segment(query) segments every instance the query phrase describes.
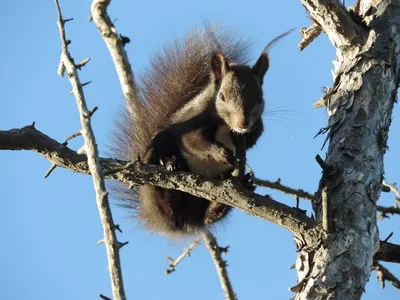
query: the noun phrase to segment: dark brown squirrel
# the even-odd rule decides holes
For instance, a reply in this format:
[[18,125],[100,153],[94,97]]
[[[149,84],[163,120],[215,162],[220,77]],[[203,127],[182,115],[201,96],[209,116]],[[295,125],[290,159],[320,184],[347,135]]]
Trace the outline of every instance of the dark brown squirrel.
[[[118,122],[120,131],[116,136],[117,147],[115,151],[119,157],[128,160],[136,160],[142,153],[143,163],[155,165],[162,165],[169,170],[176,170],[192,172],[210,179],[217,178],[232,171],[236,162],[233,134],[244,135],[246,150],[255,145],[263,130],[262,116],[264,105],[262,86],[264,76],[270,66],[268,52],[272,45],[290,32],[284,33],[270,42],[252,67],[247,65],[247,55],[250,44],[238,39],[233,39],[229,33],[221,30],[211,33],[207,30],[196,30],[189,33],[183,41],[175,41],[156,54],[151,61],[151,67],[138,79],[138,96],[129,100],[128,107],[123,113],[122,121]],[[165,189],[149,185],[142,185],[134,191],[126,189],[121,197],[127,206],[133,208],[137,216],[149,230],[173,236],[196,233],[205,226],[213,224],[227,216],[232,207],[199,198],[183,192]]]

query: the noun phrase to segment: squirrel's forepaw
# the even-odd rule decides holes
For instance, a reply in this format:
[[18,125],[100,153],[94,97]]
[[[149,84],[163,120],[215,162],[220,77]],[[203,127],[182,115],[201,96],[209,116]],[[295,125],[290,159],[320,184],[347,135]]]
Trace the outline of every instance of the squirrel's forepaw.
[[256,188],[256,185],[254,185],[254,179],[253,181],[254,175],[251,171],[250,173],[245,174],[242,180],[242,184],[248,189],[253,192]]

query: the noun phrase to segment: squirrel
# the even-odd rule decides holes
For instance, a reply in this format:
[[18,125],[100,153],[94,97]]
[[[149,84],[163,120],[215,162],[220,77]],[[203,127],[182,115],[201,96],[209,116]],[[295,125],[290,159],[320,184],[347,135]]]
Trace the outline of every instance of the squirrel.
[[[144,163],[163,166],[170,171],[176,170],[192,172],[209,179],[214,179],[230,173],[236,165],[236,149],[233,139],[234,135],[243,135],[246,150],[254,146],[263,132],[262,114],[264,109],[264,103],[262,86],[264,77],[269,67],[269,48],[291,31],[278,36],[267,45],[254,65],[250,67],[247,63],[249,43],[239,39],[234,39],[228,31],[211,32],[209,27],[207,30],[195,30],[190,32],[183,41],[176,40],[155,54],[151,61],[151,66],[139,79],[137,84],[138,94],[128,101],[128,106],[118,123],[119,131],[116,135],[116,148],[115,153],[125,160],[136,160],[140,154]],[[217,202],[211,202],[177,190],[170,190],[150,185],[143,185],[134,190],[125,190],[121,198],[129,208],[133,208],[139,220],[150,230],[170,236],[178,236],[199,232],[203,228],[224,219],[232,208]]]

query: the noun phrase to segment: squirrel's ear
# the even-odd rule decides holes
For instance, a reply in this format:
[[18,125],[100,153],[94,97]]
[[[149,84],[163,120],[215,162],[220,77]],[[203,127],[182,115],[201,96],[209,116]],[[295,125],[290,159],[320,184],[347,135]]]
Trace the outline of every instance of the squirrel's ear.
[[217,82],[220,82],[222,78],[230,69],[228,62],[226,58],[222,53],[218,52],[216,52],[213,56],[211,62],[211,68]]
[[263,52],[259,58],[256,63],[252,68],[252,70],[259,78],[262,85],[263,82],[263,78],[269,67],[269,58],[268,53],[264,52]]

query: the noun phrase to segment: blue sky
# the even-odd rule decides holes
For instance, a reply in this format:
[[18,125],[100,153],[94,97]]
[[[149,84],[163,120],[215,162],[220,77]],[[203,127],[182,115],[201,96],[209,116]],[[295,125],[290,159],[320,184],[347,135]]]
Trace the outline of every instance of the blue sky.
[[[104,246],[95,244],[103,237],[90,177],[73,173],[57,168],[47,180],[43,177],[50,163],[35,153],[0,151],[0,217],[1,221],[0,268],[1,296],[5,299],[96,299],[99,293],[112,296]],[[293,33],[271,51],[271,67],[265,78],[265,97],[271,114],[265,117],[266,129],[256,148],[248,153],[249,162],[258,177],[273,180],[280,177],[285,184],[312,192],[317,188],[321,172],[314,159],[316,154],[325,155],[320,149],[325,137],[312,138],[316,132],[327,124],[327,114],[323,109],[313,110],[310,105],[322,96],[321,88],[332,84],[331,71],[334,51],[326,36],[321,36],[302,52],[298,51],[299,34]],[[3,41],[0,50],[0,130],[19,128],[36,121],[36,127],[59,142],[80,129],[79,117],[73,96],[67,95],[71,88],[67,79],[58,77],[56,72],[60,56],[60,43],[56,21],[57,16],[53,1],[26,1],[15,0],[0,2],[0,32]],[[109,12],[120,33],[130,38],[131,42],[126,48],[136,75],[145,69],[152,53],[173,37],[181,37],[191,28],[202,25],[203,19],[232,28],[235,32],[254,41],[252,51],[254,62],[267,42],[290,28],[307,26],[311,23],[299,1],[261,1],[245,2],[203,0],[196,3],[186,1],[113,1]],[[127,212],[113,204],[114,219],[124,231],[118,238],[130,243],[121,250],[124,281],[128,299],[224,299],[211,257],[205,247],[197,247],[172,275],[163,274],[167,266],[166,256],[177,257],[191,240],[173,242],[138,228]],[[296,254],[292,234],[263,220],[235,211],[229,219],[215,230],[220,244],[229,245],[228,270],[239,299],[290,299],[293,294],[287,289],[296,284],[296,272],[288,268],[295,262]],[[87,22],[91,1],[60,1],[65,18],[75,18],[67,26],[67,37],[73,41],[69,48],[76,61],[89,57],[91,61],[80,74],[82,81],[93,81],[84,90],[89,107],[100,106],[92,120],[100,152],[105,157],[111,142],[111,131],[119,109],[124,103],[116,74],[106,48],[93,23]],[[387,181],[400,181],[399,164],[400,139],[393,133],[399,131],[398,110],[396,105],[389,142],[390,150],[385,157]],[[395,299],[399,293],[389,284],[381,291],[373,272],[363,299]],[[379,222],[382,238],[399,227],[399,217]],[[258,193],[266,193],[289,205],[295,205],[293,198],[265,189],[259,189]],[[78,138],[68,145],[75,149],[81,148],[82,139]],[[394,197],[384,194],[380,202],[390,205]],[[396,274],[400,276],[400,266],[386,264]],[[390,241],[400,243],[400,232],[396,232]],[[310,208],[304,200],[300,205],[310,212]]]

